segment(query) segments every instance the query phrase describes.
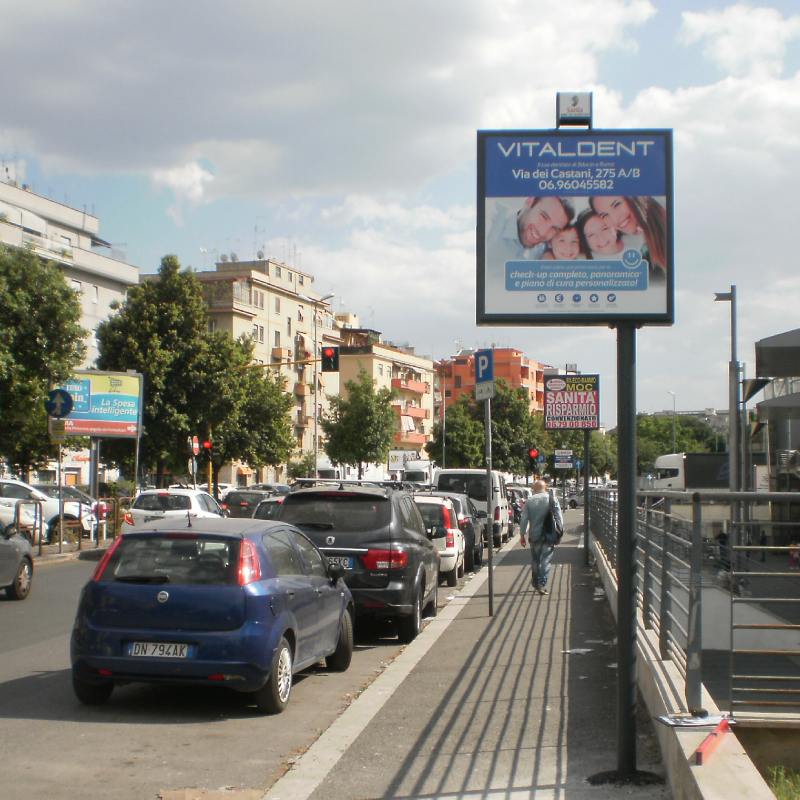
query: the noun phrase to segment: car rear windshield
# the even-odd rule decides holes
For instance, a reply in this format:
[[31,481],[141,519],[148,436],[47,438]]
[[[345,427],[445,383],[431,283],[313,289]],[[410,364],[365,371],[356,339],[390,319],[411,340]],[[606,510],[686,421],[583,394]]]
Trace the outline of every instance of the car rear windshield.
[[486,475],[458,474],[440,474],[438,480],[438,489],[442,491],[448,491],[458,493],[465,493],[474,500],[485,502],[487,497],[486,486]]
[[391,518],[391,501],[387,498],[344,492],[322,492],[308,495],[287,495],[282,505],[279,519],[303,527],[333,530],[344,533],[374,530],[389,526]]
[[153,495],[148,495],[142,494],[132,503],[132,508],[141,510],[152,511],[163,511],[186,510],[191,509],[191,501],[188,495],[157,494]]
[[267,520],[274,519],[280,509],[282,504],[280,500],[261,502],[257,507],[254,513],[254,518],[258,519]]
[[443,506],[437,503],[430,503],[418,502],[417,505],[424,521],[426,528],[430,528],[436,525],[444,525]]
[[238,583],[240,539],[200,537],[190,538],[159,534],[151,536],[124,537],[111,556],[99,580],[111,582],[150,583],[176,585],[233,585]]
[[229,492],[226,496],[225,501],[228,506],[235,504],[240,504],[244,505],[251,504],[256,504],[265,498],[265,493],[261,492]]

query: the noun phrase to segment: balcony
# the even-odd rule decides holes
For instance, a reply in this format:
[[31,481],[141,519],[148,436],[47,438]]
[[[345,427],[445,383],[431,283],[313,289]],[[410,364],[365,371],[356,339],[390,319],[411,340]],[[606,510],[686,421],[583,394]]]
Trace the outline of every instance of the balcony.
[[392,405],[397,411],[398,415],[403,415],[418,419],[428,419],[430,416],[429,410],[416,406],[397,404]]
[[419,394],[426,394],[430,393],[430,384],[412,380],[407,380],[396,378],[391,381],[392,388],[397,390]]
[[291,350],[286,348],[274,347],[271,352],[273,362],[277,362],[281,363],[284,361],[288,362],[291,361]]
[[306,414],[305,410],[299,408],[296,413],[295,421],[294,423],[296,427],[306,427],[309,423],[312,418],[310,415]]
[[399,432],[395,434],[394,440],[397,442],[420,444],[426,444],[430,439],[429,435],[423,433],[409,432]]
[[307,383],[303,382],[297,382],[294,388],[294,392],[297,397],[305,397],[310,396],[311,392],[311,388]]

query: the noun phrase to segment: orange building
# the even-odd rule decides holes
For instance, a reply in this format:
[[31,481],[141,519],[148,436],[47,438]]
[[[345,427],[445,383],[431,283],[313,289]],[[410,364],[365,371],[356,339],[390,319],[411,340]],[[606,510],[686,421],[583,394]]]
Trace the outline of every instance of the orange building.
[[[544,407],[544,370],[551,367],[526,358],[520,351],[511,348],[494,348],[494,377],[504,379],[511,389],[521,387],[528,392],[530,399],[530,410],[542,412]],[[437,419],[441,412],[441,400],[448,407],[464,393],[470,394],[475,386],[475,350],[462,350],[451,359],[438,362],[436,366],[440,399],[437,411]]]

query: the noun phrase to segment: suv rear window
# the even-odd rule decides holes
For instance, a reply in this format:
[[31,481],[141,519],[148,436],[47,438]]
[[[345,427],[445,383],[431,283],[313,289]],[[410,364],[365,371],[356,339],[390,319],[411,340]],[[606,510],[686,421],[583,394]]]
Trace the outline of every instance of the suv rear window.
[[162,583],[172,585],[238,585],[240,539],[191,538],[156,535],[124,537],[112,555],[99,580],[111,582],[117,581],[135,583]]
[[442,504],[432,503],[426,503],[417,501],[417,506],[424,521],[426,528],[430,528],[435,525],[444,525],[443,508]]
[[387,498],[351,493],[326,492],[304,495],[286,495],[280,513],[280,520],[291,523],[301,528],[305,527],[335,530],[342,533],[372,530],[387,527],[391,520],[391,501]]
[[487,497],[486,486],[486,475],[458,474],[443,474],[438,477],[437,488],[441,491],[447,491],[457,493],[465,493],[471,498],[480,502],[485,502]]
[[149,511],[162,511],[187,510],[191,508],[191,502],[189,496],[185,495],[158,494],[150,495],[142,494],[132,503],[132,508]]

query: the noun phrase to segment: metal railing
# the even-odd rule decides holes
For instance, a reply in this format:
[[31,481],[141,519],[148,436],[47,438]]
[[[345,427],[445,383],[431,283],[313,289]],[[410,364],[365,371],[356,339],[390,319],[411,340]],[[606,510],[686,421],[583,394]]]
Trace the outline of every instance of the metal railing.
[[[704,656],[726,675],[712,674],[716,691],[709,689],[719,705],[737,716],[800,716],[800,546],[793,546],[800,542],[800,493],[665,492],[640,492],[636,532],[637,546],[636,599],[644,627],[657,633],[661,659],[673,661],[685,682],[687,707],[701,707]],[[617,569],[617,496],[614,490],[593,489],[590,493],[590,531],[613,568]],[[704,604],[713,627],[703,635]],[[797,568],[791,568],[789,558],[797,552]]]

